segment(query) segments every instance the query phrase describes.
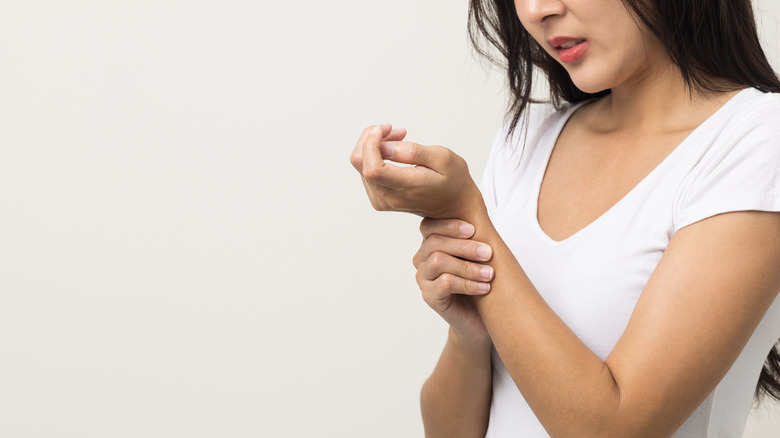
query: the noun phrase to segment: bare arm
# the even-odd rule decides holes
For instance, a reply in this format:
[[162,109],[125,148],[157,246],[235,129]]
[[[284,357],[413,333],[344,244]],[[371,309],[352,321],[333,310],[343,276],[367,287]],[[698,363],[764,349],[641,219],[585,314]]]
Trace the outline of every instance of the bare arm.
[[[489,292],[489,281],[494,277],[492,268],[481,263],[490,259],[492,253],[486,245],[467,239],[474,234],[474,227],[457,220],[435,221],[424,219],[420,227],[425,243],[413,258],[414,265],[418,269],[416,279],[423,293],[424,300],[450,324],[448,339],[439,361],[431,376],[423,386],[421,396],[421,409],[427,437],[483,437],[487,429],[492,391],[491,342],[488,332],[469,295],[482,295]],[[465,259],[476,260],[468,263]]]
[[[449,336],[439,361],[432,374],[423,386],[421,393],[421,408],[427,437],[484,437],[487,428],[492,388],[491,343],[486,329],[473,303],[466,295],[487,294],[493,274],[492,268],[463,260],[467,259],[485,262],[490,258],[490,248],[475,241],[463,241],[473,235],[474,227],[469,224],[464,230],[462,221],[453,220],[443,229],[430,230],[420,226],[426,241],[439,250],[435,254],[418,252],[413,261],[418,270],[417,280],[421,287],[425,301],[450,324]],[[373,206],[378,209],[387,209],[394,204],[399,204],[396,194],[390,186],[417,177],[441,179],[442,175],[423,167],[394,168],[389,180],[377,183],[387,169],[380,154],[380,138],[390,143],[405,137],[405,130],[383,125],[365,129],[351,156],[351,162],[361,174],[363,183]],[[451,163],[465,170],[465,161],[452,159]],[[407,149],[394,155],[396,159],[404,159],[404,154],[413,150]],[[455,274],[445,273],[454,263],[459,267]],[[389,159],[393,154],[392,148],[383,148]],[[446,209],[449,203],[443,199],[439,208]],[[442,238],[443,234],[461,239],[461,243],[456,239]],[[428,239],[433,232],[441,233],[432,239]],[[490,271],[486,277],[481,268],[486,268]],[[479,247],[488,250],[487,254],[479,251]],[[466,282],[465,277],[475,280]],[[488,289],[479,289],[480,284]],[[421,154],[418,159],[426,158]],[[457,194],[457,188],[451,192]]]
[[663,257],[642,293],[625,331],[610,355],[603,361],[583,344],[546,304],[484,214],[474,215],[475,239],[492,245],[495,254],[490,263],[497,271],[490,294],[473,298],[493,341],[516,385],[550,435],[554,437],[653,437],[670,436],[718,384],[736,359],[780,289],[780,213],[739,212],[719,215],[684,228],[673,237]]
[[441,437],[484,437],[487,429],[490,406],[492,376],[490,354],[491,345],[489,338],[482,342],[472,342],[460,338],[450,329],[448,339],[441,356],[432,374],[423,386],[421,393],[421,409],[426,437],[432,438]]
[[[552,437],[669,437],[710,393],[730,368],[780,290],[780,213],[738,212],[718,215],[683,228],[673,236],[664,254],[645,287],[621,338],[604,362],[588,348],[547,305],[490,222],[481,197],[461,158],[442,147],[426,147],[408,142],[379,142],[389,129],[368,133],[358,144],[351,160],[362,176],[373,205],[379,210],[404,211],[430,217],[463,219],[477,227],[473,240],[489,244],[494,250],[490,264],[496,272],[488,295],[470,297],[514,382],[546,430]],[[418,166],[401,168],[383,163],[383,158]],[[443,274],[454,273],[464,265],[457,263]]]

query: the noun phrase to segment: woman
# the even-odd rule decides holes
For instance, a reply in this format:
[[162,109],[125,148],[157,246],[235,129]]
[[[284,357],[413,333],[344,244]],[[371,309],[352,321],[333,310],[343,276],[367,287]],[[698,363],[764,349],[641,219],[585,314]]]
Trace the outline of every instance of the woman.
[[[780,399],[780,356],[766,356],[780,335],[780,94],[780,82],[761,51],[749,0],[712,1],[704,0],[471,0],[469,29],[476,46],[483,37],[504,55],[513,99],[507,124],[495,141],[480,191],[469,176],[465,162],[446,148],[405,142],[406,131],[386,125],[366,128],[351,157],[375,209],[411,212],[425,217],[420,227],[425,241],[413,259],[424,300],[450,324],[449,336],[439,362],[420,394],[426,436],[552,437],[741,437],[760,374],[762,391]],[[549,79],[552,105],[529,105],[533,65]],[[416,165],[397,167],[383,160]]]

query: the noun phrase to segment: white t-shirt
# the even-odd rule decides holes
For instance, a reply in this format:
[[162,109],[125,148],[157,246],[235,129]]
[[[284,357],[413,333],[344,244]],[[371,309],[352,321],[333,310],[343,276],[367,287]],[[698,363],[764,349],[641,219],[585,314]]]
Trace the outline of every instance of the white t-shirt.
[[[531,105],[527,132],[522,125],[508,141],[504,141],[505,131],[500,132],[492,149],[481,187],[491,219],[528,276],[550,306],[586,345],[602,359],[606,358],[623,332],[640,294],[674,233],[685,226],[723,212],[751,210],[780,211],[780,94],[765,94],[753,88],[741,91],[688,136],[666,159],[621,200],[600,217],[572,236],[562,241],[553,241],[540,228],[536,215],[539,189],[554,144],[566,121],[579,105],[570,105],[557,112],[549,105]],[[672,437],[677,438],[741,438],[751,406],[757,380],[768,352],[780,336],[780,300],[778,296],[729,372],[697,410]],[[493,353],[493,396],[487,437],[549,437],[521,395],[494,348]]]

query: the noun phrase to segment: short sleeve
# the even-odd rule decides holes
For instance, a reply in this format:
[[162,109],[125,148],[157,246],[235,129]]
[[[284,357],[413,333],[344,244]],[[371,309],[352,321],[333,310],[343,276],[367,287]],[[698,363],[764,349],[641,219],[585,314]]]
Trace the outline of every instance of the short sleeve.
[[717,214],[738,211],[780,211],[780,101],[775,94],[772,99],[766,99],[758,106],[732,120],[724,122],[727,126],[720,131],[711,144],[702,145],[706,151],[692,169],[683,184],[676,203],[674,231]]

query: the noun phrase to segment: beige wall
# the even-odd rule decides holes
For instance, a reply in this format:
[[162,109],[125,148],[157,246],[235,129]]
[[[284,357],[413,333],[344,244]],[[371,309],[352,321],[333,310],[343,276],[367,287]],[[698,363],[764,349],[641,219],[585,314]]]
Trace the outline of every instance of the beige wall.
[[[464,27],[466,2],[370,2],[149,0],[119,1],[5,0],[0,8],[0,389],[0,437],[422,437],[417,403],[419,386],[431,370],[444,340],[446,326],[420,301],[410,261],[419,241],[416,218],[371,211],[347,156],[363,126],[388,121],[407,127],[413,141],[448,145],[465,157],[478,177],[502,113],[501,75],[487,76],[469,55]],[[778,66],[778,0],[762,0],[760,9],[767,51]],[[746,437],[774,437],[780,421],[776,412],[762,424],[752,422]]]

